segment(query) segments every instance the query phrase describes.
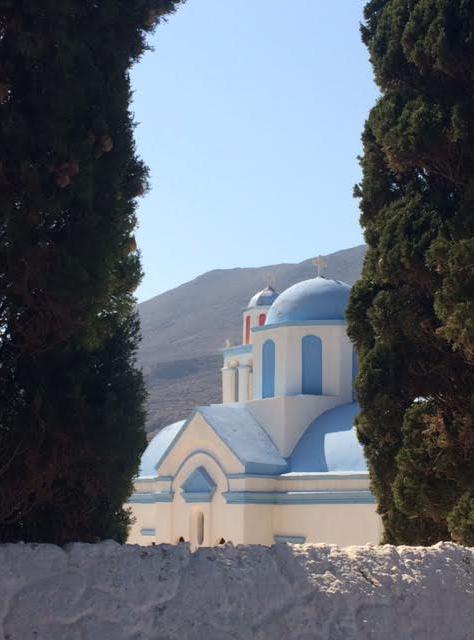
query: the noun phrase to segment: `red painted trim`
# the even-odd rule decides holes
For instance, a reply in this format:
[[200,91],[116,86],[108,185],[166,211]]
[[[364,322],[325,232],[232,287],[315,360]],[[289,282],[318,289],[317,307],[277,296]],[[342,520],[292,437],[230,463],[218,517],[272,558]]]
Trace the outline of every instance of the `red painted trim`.
[[249,344],[250,342],[250,323],[251,319],[250,316],[246,316],[245,323],[245,344]]

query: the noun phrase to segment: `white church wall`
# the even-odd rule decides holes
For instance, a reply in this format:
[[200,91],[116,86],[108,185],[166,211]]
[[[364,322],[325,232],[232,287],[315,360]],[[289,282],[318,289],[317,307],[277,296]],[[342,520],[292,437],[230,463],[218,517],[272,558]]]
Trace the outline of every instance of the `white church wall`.
[[255,491],[259,492],[266,491],[288,492],[301,491],[369,491],[368,473],[343,473],[329,473],[321,472],[304,474],[275,476],[243,475],[239,474],[228,477],[229,491],[239,492],[246,491]]
[[344,546],[348,545],[372,543],[378,544],[381,534],[381,521],[375,510],[375,504],[330,504],[328,505],[278,505],[274,507],[274,516],[273,521],[274,535],[289,536],[303,536],[308,543],[321,543],[336,544]]
[[332,491],[369,490],[369,482],[368,473],[336,473],[322,472],[318,473],[295,476],[290,475],[278,477],[276,485],[278,491]]
[[284,457],[289,456],[301,436],[309,424],[324,412],[341,404],[340,398],[328,396],[298,395],[296,396],[282,396],[273,398],[254,400],[246,405],[258,421],[274,441]]
[[275,344],[276,369],[275,374],[275,396],[288,396],[302,394],[302,347],[301,342],[303,337],[313,335],[319,337],[322,342],[322,373],[323,395],[332,395],[340,397],[340,404],[352,401],[352,349],[350,341],[346,333],[346,326],[342,324],[330,325],[305,325],[266,327],[262,330],[258,329],[253,332],[253,395],[255,399],[262,398],[262,347],[266,340],[272,340]]
[[274,527],[273,523],[274,505],[267,505],[247,504],[245,505],[229,505],[229,507],[240,509],[244,515],[244,529],[242,538],[238,543],[245,544],[255,544],[272,545],[274,541],[273,539]]
[[[193,547],[202,546],[217,546],[221,540],[238,544],[245,542],[245,531],[246,517],[245,510],[239,505],[232,505],[229,509],[222,495],[217,491],[211,502],[195,503],[187,503],[179,492],[174,498],[173,503],[153,505],[132,505],[133,514],[137,517],[137,523],[132,526],[127,542],[144,546],[163,543],[176,544],[182,539]],[[197,535],[197,515],[202,512],[204,534],[203,541],[199,542]],[[142,533],[148,529],[156,532],[154,536]]]
[[157,477],[156,475],[152,477],[143,478],[139,478],[135,480],[135,490],[141,493],[145,492],[154,491],[156,490]]
[[272,491],[283,492],[306,491],[369,491],[369,478],[367,472],[315,472],[306,474],[285,474],[278,476],[266,476],[237,474],[228,476],[229,491]]
[[256,475],[242,476],[240,474],[236,477],[228,477],[229,485],[229,491],[239,492],[244,491],[273,491],[277,490],[278,476],[260,476]]
[[[181,495],[176,496],[172,506],[171,515],[171,534],[169,539],[160,539],[159,542],[169,542],[176,544],[182,538],[194,548],[198,546],[215,546],[219,544],[221,539],[227,542],[238,544],[245,542],[246,512],[238,505],[232,505],[232,508],[228,508],[222,495],[216,492],[211,502],[194,504],[185,502]],[[204,533],[203,542],[199,542],[196,532],[197,517],[198,513],[202,513],[204,522]]]
[[139,504],[136,503],[128,505],[132,513],[133,521],[127,542],[131,544],[150,545],[165,541],[169,542],[171,538],[171,507],[170,503]]
[[[129,534],[127,540],[130,544],[136,544],[146,545],[158,542],[157,541],[156,532],[156,523],[157,519],[155,505],[145,504],[129,504],[126,505],[132,517],[132,523],[129,530]],[[145,539],[141,532],[142,527],[149,527],[152,531],[152,535],[151,535]]]
[[[270,545],[275,542],[275,537],[302,537],[308,543],[325,543],[345,546],[354,544],[379,543],[382,531],[381,522],[374,504],[278,505],[247,504],[243,505],[228,505],[222,495],[217,492],[210,503],[188,504],[178,492],[172,504],[144,505],[133,505],[133,513],[137,518],[137,523],[133,525],[127,543],[145,545],[166,543],[177,544],[181,537],[194,547],[199,546],[196,534],[196,513],[201,512],[204,517],[204,538],[201,546],[216,546],[221,539],[236,544],[257,544]],[[148,535],[149,531],[155,531],[155,535]]]
[[250,378],[251,366],[247,364],[239,364],[238,371],[238,402],[245,402],[249,400],[251,395],[249,386],[250,384]]
[[222,401],[224,404],[229,403],[236,402],[237,380],[238,371],[236,367],[225,366],[221,369],[222,381]]
[[223,496],[221,495],[215,497],[212,503],[213,512],[212,521],[212,532],[210,543],[211,546],[219,545],[221,538],[226,542],[231,542],[235,544],[241,543],[244,537],[244,512],[241,508],[229,509]]
[[212,543],[212,535],[211,512],[210,503],[194,504],[186,503],[180,493],[177,493],[174,498],[171,511],[171,539],[162,541],[177,544],[181,538],[186,542],[190,543],[194,546],[199,546],[196,536],[196,516],[201,512],[204,517],[204,535],[203,546],[210,546]]
[[[204,516],[204,545],[211,546],[216,544],[216,538],[228,533],[233,523],[226,522],[225,513],[225,503],[222,494],[228,490],[228,482],[225,474],[220,464],[209,453],[199,452],[188,458],[176,473],[172,485],[174,496],[171,511],[172,524],[171,529],[171,540],[166,540],[175,543],[181,537],[195,545],[199,544],[196,535],[196,515],[200,510]],[[181,487],[194,470],[203,466],[216,485],[214,493],[210,502],[194,503],[187,503],[182,496]]]
[[[250,328],[259,327],[259,320],[261,315],[265,315],[265,319],[266,317],[270,306],[265,305],[251,308],[244,310],[243,315],[243,325],[242,340],[242,344],[246,344],[246,318],[250,316]],[[252,331],[250,331],[249,344],[253,344],[253,338]]]

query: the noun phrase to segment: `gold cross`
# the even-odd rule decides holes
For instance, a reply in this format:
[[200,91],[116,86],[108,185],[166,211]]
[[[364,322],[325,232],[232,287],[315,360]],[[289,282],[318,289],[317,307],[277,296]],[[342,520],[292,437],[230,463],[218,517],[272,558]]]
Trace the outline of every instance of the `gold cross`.
[[316,259],[312,260],[312,264],[317,268],[317,276],[320,277],[323,270],[327,265],[327,263],[323,258],[322,256],[318,256]]

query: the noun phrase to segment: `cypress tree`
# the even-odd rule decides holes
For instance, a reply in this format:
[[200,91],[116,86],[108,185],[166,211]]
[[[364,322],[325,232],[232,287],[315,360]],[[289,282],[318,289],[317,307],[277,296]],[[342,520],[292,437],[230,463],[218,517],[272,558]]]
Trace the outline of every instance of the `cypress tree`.
[[136,199],[147,187],[147,171],[134,149],[129,70],[146,49],[146,37],[180,0],[0,0],[0,524],[0,541],[28,540],[64,543],[73,540],[92,541],[108,537],[125,541],[130,517],[123,505],[130,493],[144,443],[144,389],[141,374],[133,367],[139,331],[133,294],[142,273],[134,239]]
[[371,0],[365,8],[362,38],[367,47],[381,95],[370,113],[363,133],[362,180],[354,192],[360,198],[361,218],[368,249],[361,280],[354,287],[348,311],[349,332],[358,349],[361,364],[357,384],[362,412],[358,420],[358,435],[366,450],[373,489],[384,524],[384,542],[427,545],[446,538],[470,545],[474,544],[474,2],[470,0]]

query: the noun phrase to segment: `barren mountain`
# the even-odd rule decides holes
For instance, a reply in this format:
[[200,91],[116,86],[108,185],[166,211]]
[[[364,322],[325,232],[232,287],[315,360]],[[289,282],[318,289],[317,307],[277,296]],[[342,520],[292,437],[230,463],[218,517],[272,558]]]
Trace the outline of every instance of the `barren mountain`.
[[[270,273],[273,285],[279,293],[294,283],[315,276],[315,268],[310,259],[297,264],[281,264],[255,268],[240,268],[210,271],[189,282],[155,297],[139,305],[143,337],[138,356],[138,363],[143,369],[149,394],[147,431],[155,431],[169,423],[186,418],[195,405],[202,405],[220,401],[221,395],[220,377],[221,357],[220,351],[228,338],[232,344],[241,344],[242,326],[241,312],[253,294],[264,287],[266,278]],[[325,256],[327,264],[324,275],[352,284],[358,279],[366,246],[361,245]]]

